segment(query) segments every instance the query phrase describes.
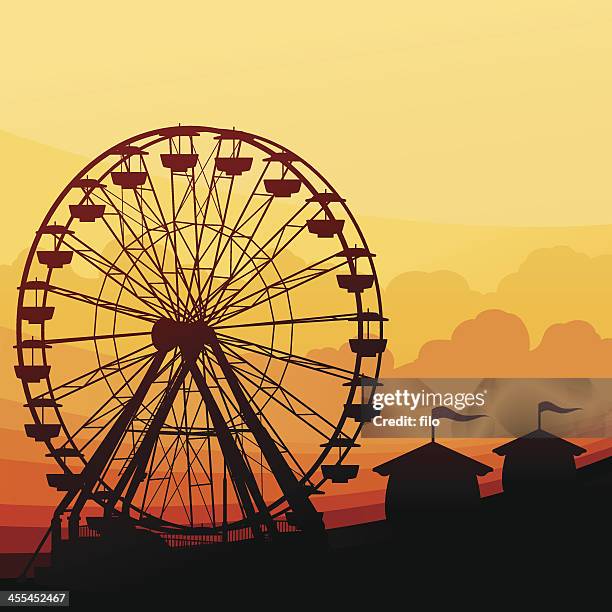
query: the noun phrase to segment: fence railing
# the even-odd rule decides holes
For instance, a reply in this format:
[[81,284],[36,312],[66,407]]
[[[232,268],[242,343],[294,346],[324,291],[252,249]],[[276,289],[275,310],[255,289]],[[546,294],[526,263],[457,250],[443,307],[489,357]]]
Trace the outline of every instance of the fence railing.
[[87,524],[79,526],[79,539],[93,539],[99,537],[99,533],[95,530],[90,527]]
[[[160,533],[159,535],[169,547],[174,549],[183,548],[228,542],[236,542],[253,540],[254,536],[251,527],[241,526],[243,527],[229,527],[224,532],[212,534],[174,534]],[[99,537],[99,532],[85,524],[79,526],[79,538],[84,539],[93,539]],[[296,532],[297,528],[284,519],[277,519],[275,523],[278,533],[289,533]],[[268,531],[264,524],[262,531],[266,534]]]

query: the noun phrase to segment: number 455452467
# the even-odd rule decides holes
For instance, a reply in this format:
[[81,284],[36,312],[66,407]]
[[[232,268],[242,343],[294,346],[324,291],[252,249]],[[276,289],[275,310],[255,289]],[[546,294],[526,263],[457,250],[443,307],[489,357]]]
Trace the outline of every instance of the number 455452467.
[[68,593],[64,591],[52,591],[46,592],[24,591],[20,592],[14,591],[5,591],[0,598],[0,606],[16,606],[25,605],[30,606],[34,605],[49,606],[64,606],[68,605]]

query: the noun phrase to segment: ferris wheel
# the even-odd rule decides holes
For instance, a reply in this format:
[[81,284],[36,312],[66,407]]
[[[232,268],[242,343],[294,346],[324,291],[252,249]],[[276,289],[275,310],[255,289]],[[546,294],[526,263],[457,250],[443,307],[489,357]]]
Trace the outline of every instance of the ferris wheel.
[[271,538],[286,528],[309,532],[321,531],[324,524],[313,500],[330,483],[345,483],[357,476],[358,465],[346,462],[363,423],[372,419],[371,399],[385,348],[382,305],[373,256],[346,201],[311,164],[271,140],[238,130],[176,125],[132,137],[95,158],[67,185],[45,216],[27,256],[18,295],[15,373],[21,381],[33,422],[25,426],[27,436],[44,445],[59,469],[47,476],[48,484],[64,494],[54,520],[67,517],[70,537],[78,538],[83,516],[98,530],[119,520],[153,531],[224,538],[234,529],[247,529],[253,538]]

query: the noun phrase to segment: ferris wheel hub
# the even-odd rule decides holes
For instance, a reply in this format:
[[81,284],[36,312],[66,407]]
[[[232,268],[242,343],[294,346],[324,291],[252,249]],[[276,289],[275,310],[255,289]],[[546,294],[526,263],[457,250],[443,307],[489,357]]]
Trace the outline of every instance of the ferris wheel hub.
[[159,351],[166,352],[178,347],[185,351],[192,352],[201,350],[205,345],[213,343],[216,337],[212,328],[202,321],[190,322],[183,322],[177,321],[167,318],[160,318],[153,326],[151,334],[153,344]]

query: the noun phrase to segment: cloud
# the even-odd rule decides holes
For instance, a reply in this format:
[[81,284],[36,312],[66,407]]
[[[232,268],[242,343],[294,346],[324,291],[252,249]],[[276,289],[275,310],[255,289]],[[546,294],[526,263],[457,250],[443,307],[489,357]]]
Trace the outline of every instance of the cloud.
[[530,348],[530,340],[527,328],[519,316],[499,310],[487,310],[457,326],[449,340],[431,340],[423,346],[416,360],[395,370],[395,376],[417,377],[612,377],[612,339],[603,339],[589,322],[575,321],[549,326],[540,343],[534,348]]
[[492,299],[495,306],[517,314],[525,321],[534,340],[538,340],[550,325],[560,321],[583,320],[590,322],[603,336],[612,336],[612,319],[610,315],[612,308],[612,255],[603,255],[591,257],[564,246],[537,250],[530,254],[516,272],[502,279]]
[[483,295],[470,289],[466,279],[454,272],[444,270],[433,272],[405,272],[391,281],[384,292],[383,303],[389,320],[385,332],[390,341],[390,347],[400,362],[414,358],[425,342],[437,337],[449,337],[456,325],[465,319],[474,316],[483,309]]
[[612,255],[588,256],[564,245],[533,251],[515,272],[504,277],[494,292],[484,293],[473,290],[462,276],[450,271],[426,272],[409,272],[398,276],[387,287],[384,296],[385,311],[390,320],[386,332],[390,340],[390,346],[399,362],[412,361],[426,342],[434,338],[449,338],[459,324],[483,311],[495,309],[516,315],[521,319],[529,333],[532,344],[540,342],[544,333],[551,325],[561,322],[577,320],[588,321],[598,333],[605,337],[612,336]]

